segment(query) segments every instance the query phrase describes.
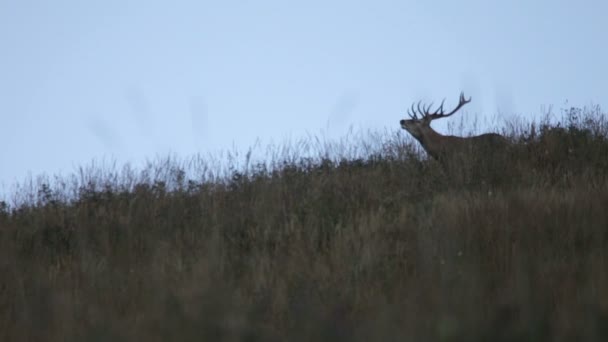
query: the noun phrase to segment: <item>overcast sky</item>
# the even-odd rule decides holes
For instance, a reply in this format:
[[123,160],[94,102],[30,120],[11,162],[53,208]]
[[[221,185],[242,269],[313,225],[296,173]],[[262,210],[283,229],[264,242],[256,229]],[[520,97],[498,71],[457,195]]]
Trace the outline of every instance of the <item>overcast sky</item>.
[[[539,115],[541,106],[582,106],[591,104],[608,105],[608,0],[520,0],[332,1],[249,1],[245,0],[197,1],[106,0],[102,1],[62,0],[0,0],[0,184],[10,184],[30,174],[67,172],[94,159],[110,157],[122,162],[134,162],[171,152],[184,156],[236,146],[245,149],[257,139],[279,141],[325,130],[331,136],[340,136],[351,126],[357,129],[398,129],[398,122],[411,102],[419,99],[455,102],[461,89],[474,98],[465,112],[488,118],[502,118],[515,114],[527,116]],[[445,131],[445,124],[437,122],[436,129]]]

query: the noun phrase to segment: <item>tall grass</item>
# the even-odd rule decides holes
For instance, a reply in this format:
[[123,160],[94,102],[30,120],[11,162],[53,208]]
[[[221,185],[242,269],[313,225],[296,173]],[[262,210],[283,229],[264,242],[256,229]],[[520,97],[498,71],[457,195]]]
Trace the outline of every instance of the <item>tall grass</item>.
[[608,132],[605,115],[598,109],[567,111],[560,124],[508,125],[505,132],[513,142],[500,167],[477,169],[478,155],[462,161],[459,168],[446,169],[428,158],[401,132],[355,134],[333,143],[311,137],[294,143],[263,149],[260,145],[242,155],[234,151],[218,157],[200,156],[184,161],[174,157],[158,159],[140,169],[112,164],[92,164],[67,177],[42,177],[19,185],[9,199],[0,203],[0,341],[37,340],[148,340],[152,341],[199,340],[299,341],[378,340],[456,341],[475,340],[574,340],[602,341],[608,339]]

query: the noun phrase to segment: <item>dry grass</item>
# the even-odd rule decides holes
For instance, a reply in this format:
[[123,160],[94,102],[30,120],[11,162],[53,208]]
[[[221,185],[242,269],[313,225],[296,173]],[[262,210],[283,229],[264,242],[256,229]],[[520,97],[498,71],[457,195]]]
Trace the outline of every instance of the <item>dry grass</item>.
[[[249,155],[221,169],[201,158],[185,164],[170,158],[152,163],[141,171],[93,166],[71,177],[41,180],[20,187],[11,206],[0,204],[0,340],[94,341],[185,341],[290,340],[297,341],[377,340],[454,341],[570,340],[605,341],[608,337],[608,134],[603,113],[570,110],[561,128],[543,125],[538,128],[518,127],[509,133],[515,144],[499,167],[478,167],[478,158],[460,161],[460,168],[446,169],[420,156],[401,135],[384,134],[329,146],[314,141],[268,152],[275,156],[259,164]],[[311,154],[310,146],[323,147]]]

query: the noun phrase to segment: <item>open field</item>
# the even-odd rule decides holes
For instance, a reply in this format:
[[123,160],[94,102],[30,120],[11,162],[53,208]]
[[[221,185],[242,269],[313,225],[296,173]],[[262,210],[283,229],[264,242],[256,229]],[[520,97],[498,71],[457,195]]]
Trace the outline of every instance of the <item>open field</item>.
[[269,151],[273,158],[257,163],[246,158],[220,169],[202,159],[184,163],[171,158],[154,162],[144,169],[88,167],[71,176],[22,183],[9,203],[0,204],[0,341],[44,340],[53,341],[373,341],[538,341],[608,341],[608,127],[605,114],[598,109],[567,111],[560,125],[511,125],[503,132],[515,144],[504,156],[491,156],[498,164],[479,163],[490,156],[466,156],[447,169],[421,155],[404,131],[367,136],[355,142],[330,145],[298,156],[298,145],[291,149]]

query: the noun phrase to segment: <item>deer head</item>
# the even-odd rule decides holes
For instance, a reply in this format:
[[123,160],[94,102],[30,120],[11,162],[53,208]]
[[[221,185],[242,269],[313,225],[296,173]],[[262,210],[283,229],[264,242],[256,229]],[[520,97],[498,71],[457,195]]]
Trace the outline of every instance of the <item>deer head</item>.
[[433,120],[451,116],[459,110],[465,105],[471,101],[471,98],[465,100],[464,93],[461,92],[458,105],[451,111],[449,113],[445,113],[443,108],[445,100],[445,98],[439,107],[435,111],[431,112],[432,103],[427,106],[421,104],[419,101],[416,107],[414,103],[408,111],[410,119],[406,120],[400,120],[401,127],[410,133],[414,137],[422,143],[427,135],[436,134],[430,126],[431,121]]

